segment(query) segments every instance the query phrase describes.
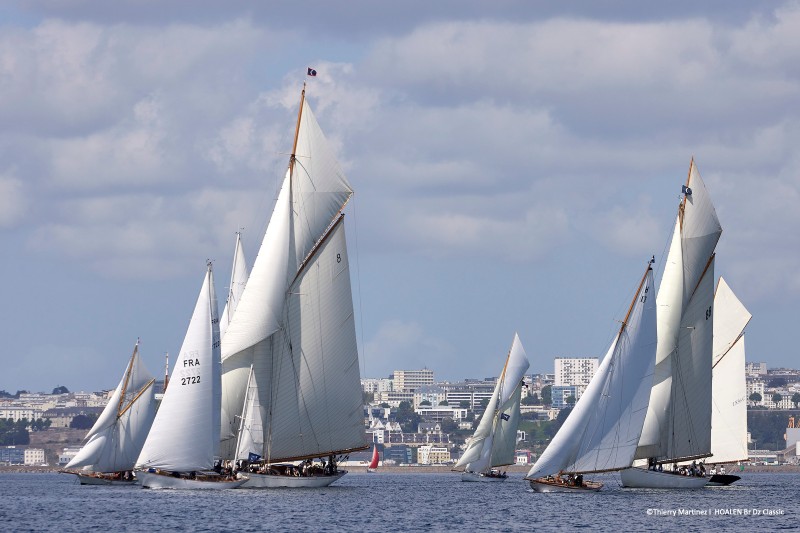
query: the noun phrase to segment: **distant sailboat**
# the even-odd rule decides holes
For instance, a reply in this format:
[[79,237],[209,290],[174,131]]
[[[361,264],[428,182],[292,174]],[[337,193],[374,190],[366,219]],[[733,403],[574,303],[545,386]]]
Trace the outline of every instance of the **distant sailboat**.
[[370,472],[376,472],[379,464],[379,455],[377,447],[377,444],[373,444],[373,452],[367,471]]
[[[222,342],[223,366],[223,388],[230,392],[224,400],[223,413],[241,413],[242,419],[223,421],[223,459],[238,458],[249,479],[244,488],[325,486],[340,478],[336,457],[367,448],[363,420],[363,411],[350,276],[342,210],[353,193],[305,99],[305,88],[301,96],[292,155],[269,223],[238,306]],[[239,435],[245,428],[254,438]],[[328,461],[311,462],[317,457]]]
[[516,439],[520,416],[520,400],[524,374],[530,365],[519,337],[515,335],[502,372],[478,426],[465,452],[452,469],[462,472],[462,481],[501,481],[506,479],[506,475],[500,468],[514,463]]
[[583,492],[601,490],[603,483],[583,480],[583,474],[615,471],[630,467],[641,432],[651,388],[657,340],[656,331],[656,316],[652,269],[648,264],[620,329],[596,373],[560,429],[525,477],[536,492]]
[[635,467],[621,471],[622,486],[638,488],[700,488],[708,481],[707,477],[676,475],[670,472],[678,462],[701,459],[711,455],[711,440],[713,329],[714,251],[722,230],[707,190],[692,159],[677,217],[670,248],[657,296],[658,342],[653,386],[641,438],[637,450]]
[[209,263],[200,293],[182,346],[171,375],[170,385],[166,391],[147,439],[138,458],[136,475],[144,488],[216,489],[235,488],[245,482],[213,471],[219,443],[220,427],[220,356],[219,323],[211,263]]
[[79,452],[65,467],[65,472],[77,474],[81,484],[89,485],[108,484],[130,484],[135,482],[132,472],[155,416],[155,402],[154,379],[146,369],[139,356],[139,342],[137,341],[123,377],[103,411],[85,438],[86,442]]
[[[714,354],[712,374],[713,383],[712,392],[712,403],[711,456],[706,459],[706,464],[734,463],[748,460],[747,439],[747,397],[746,390],[744,329],[752,317],[730,288],[724,279],[720,276],[714,298],[714,336],[713,340]],[[738,480],[740,476],[718,473],[712,470],[708,485],[713,486],[728,485]]]

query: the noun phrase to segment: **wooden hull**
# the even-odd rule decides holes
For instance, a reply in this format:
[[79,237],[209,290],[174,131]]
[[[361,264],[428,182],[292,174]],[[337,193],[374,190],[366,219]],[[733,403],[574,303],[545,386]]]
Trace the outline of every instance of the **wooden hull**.
[[265,474],[249,473],[245,474],[246,478],[241,488],[248,489],[290,488],[318,488],[325,487],[330,485],[345,475],[347,471],[341,470],[333,475],[303,476],[273,475]]
[[727,474],[715,474],[710,477],[707,486],[727,486],[741,479],[740,476],[733,475]]
[[705,477],[687,476],[665,472],[661,472],[639,468],[627,468],[620,472],[623,487],[630,488],[647,488],[670,489],[698,489],[704,487],[710,478]]
[[76,474],[81,485],[106,485],[129,486],[138,485],[138,480],[134,478],[130,480],[116,479],[112,479],[111,477],[98,474]]
[[538,478],[529,480],[531,488],[536,492],[545,493],[555,492],[562,493],[577,493],[596,492],[602,489],[603,484],[599,482],[588,481],[584,481],[581,486],[572,485],[554,480],[550,480],[545,478]]
[[505,476],[494,476],[486,475],[482,473],[470,472],[463,472],[461,478],[461,482],[501,482],[506,480],[508,478]]
[[248,479],[227,479],[220,476],[204,476],[193,479],[182,477],[176,477],[170,474],[166,474],[140,471],[135,474],[139,478],[143,488],[160,489],[179,489],[202,490],[211,490],[234,489],[243,485]]

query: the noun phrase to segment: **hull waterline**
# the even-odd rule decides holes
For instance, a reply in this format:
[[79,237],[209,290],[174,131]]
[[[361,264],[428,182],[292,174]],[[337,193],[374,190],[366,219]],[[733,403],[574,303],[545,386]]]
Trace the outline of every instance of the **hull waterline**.
[[562,493],[577,493],[596,492],[602,489],[603,484],[599,482],[585,481],[579,486],[553,480],[549,480],[545,478],[538,478],[529,480],[531,488],[536,492],[545,493],[555,492]]
[[147,472],[136,472],[137,479],[138,477],[143,488],[158,489],[179,489],[202,490],[213,490],[234,489],[243,485],[247,479],[227,479],[220,476],[209,476],[192,479],[181,477],[176,477],[172,475]]
[[345,475],[348,471],[340,471],[333,475],[305,476],[274,475],[251,473],[246,474],[246,479],[242,486],[243,489],[295,488],[319,488],[328,486],[338,480]]
[[622,486],[628,488],[646,488],[669,489],[698,489],[704,487],[708,482],[710,478],[704,477],[688,476],[639,468],[628,468],[620,471]]

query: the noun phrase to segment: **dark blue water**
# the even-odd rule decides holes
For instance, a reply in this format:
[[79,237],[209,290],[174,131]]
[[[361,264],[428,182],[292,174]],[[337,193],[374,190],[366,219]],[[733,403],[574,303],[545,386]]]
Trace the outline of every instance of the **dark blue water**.
[[800,529],[800,474],[744,473],[743,479],[730,487],[684,491],[619,489],[615,476],[604,476],[605,489],[597,494],[540,494],[531,492],[520,474],[514,474],[504,483],[462,483],[458,474],[434,474],[350,473],[334,485],[323,489],[303,489],[200,491],[147,490],[136,487],[97,487],[77,485],[73,476],[61,474],[0,473],[0,531],[70,532],[105,531],[231,531],[242,532],[269,531],[350,532],[461,531],[556,531],[570,529],[609,531],[675,530],[684,531],[746,531]]

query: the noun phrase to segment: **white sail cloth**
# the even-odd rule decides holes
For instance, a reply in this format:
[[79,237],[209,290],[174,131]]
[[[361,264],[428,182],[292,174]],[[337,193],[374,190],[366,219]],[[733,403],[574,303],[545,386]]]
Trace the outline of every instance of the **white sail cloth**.
[[656,315],[652,270],[648,269],[640,286],[626,320],[584,393],[544,452],[529,471],[526,478],[533,479],[562,472],[583,473],[618,470],[630,466],[638,443],[650,395],[657,342]]
[[228,291],[228,295],[224,309],[220,318],[220,339],[224,338],[227,327],[231,320],[235,312],[247,282],[249,272],[241,240],[241,233],[237,232],[231,272],[231,279]]
[[165,393],[149,434],[137,462],[137,468],[144,469],[153,467],[170,471],[191,471],[212,469],[219,445],[221,388],[220,383],[221,368],[218,312],[211,265],[209,264],[180,352],[170,377],[169,385]]
[[516,443],[516,436],[520,415],[520,403],[522,380],[530,364],[518,335],[516,332],[503,370],[482,418],[465,452],[456,464],[454,470],[478,472],[485,472],[495,467],[513,464]]
[[745,347],[744,330],[752,316],[735,295],[724,279],[720,277],[714,300],[714,361],[712,395],[713,399],[711,445],[712,456],[706,462],[733,462],[748,459],[747,442],[747,401],[745,371]]
[[684,199],[680,205],[669,252],[657,297],[658,343],[653,387],[636,458],[656,457],[662,460],[701,457],[710,453],[711,395],[711,366],[713,334],[713,254],[722,229],[704,184],[692,160]]
[[116,472],[132,470],[155,417],[155,395],[153,385],[154,380],[139,357],[138,342],[121,380],[100,416],[86,436],[86,443],[65,468],[81,468],[95,472]]

